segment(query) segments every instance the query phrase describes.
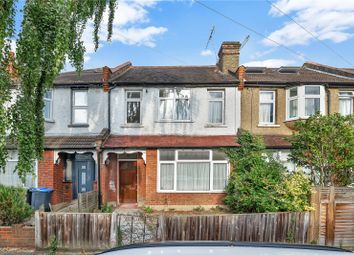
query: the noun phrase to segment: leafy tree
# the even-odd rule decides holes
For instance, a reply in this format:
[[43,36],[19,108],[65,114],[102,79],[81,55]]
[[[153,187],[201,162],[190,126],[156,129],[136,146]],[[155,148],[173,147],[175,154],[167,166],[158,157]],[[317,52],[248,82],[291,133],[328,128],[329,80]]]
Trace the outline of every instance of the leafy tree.
[[[117,0],[29,0],[25,2],[23,13],[24,13],[20,34],[15,35],[14,28],[14,22],[16,6],[16,0],[2,0],[0,4],[0,45],[1,49],[0,60],[0,146],[0,169],[5,167],[6,159],[6,138],[9,129],[13,140],[17,145],[19,153],[19,160],[16,170],[23,182],[27,174],[34,174],[33,161],[41,158],[43,150],[44,128],[44,121],[42,111],[44,105],[43,98],[45,91],[51,87],[55,78],[59,74],[67,60],[80,72],[83,67],[85,49],[82,39],[82,34],[88,22],[93,19],[94,25],[93,39],[97,50],[99,41],[99,30],[102,19],[107,6],[109,7],[108,30],[108,41],[112,34],[112,26]],[[20,93],[14,106],[9,109],[11,78],[8,71],[11,40],[16,36],[18,37],[15,67],[20,85]]]
[[291,174],[287,173],[286,168],[271,155],[266,155],[264,144],[260,138],[253,136],[248,132],[242,132],[239,137],[238,141],[241,147],[235,148],[227,148],[225,151],[233,166],[234,170],[231,174],[226,190],[227,194],[224,202],[233,212],[242,213],[288,211],[303,211],[309,209],[310,183],[307,177],[301,172],[296,172]]
[[292,145],[291,153],[289,157],[296,164],[307,168],[311,170],[311,179],[314,184],[324,186],[331,185],[346,186],[354,181],[353,177],[354,157],[354,119],[353,115],[347,116],[342,116],[338,114],[333,114],[324,116],[316,114],[304,121],[298,122],[294,125],[297,131],[289,140]]

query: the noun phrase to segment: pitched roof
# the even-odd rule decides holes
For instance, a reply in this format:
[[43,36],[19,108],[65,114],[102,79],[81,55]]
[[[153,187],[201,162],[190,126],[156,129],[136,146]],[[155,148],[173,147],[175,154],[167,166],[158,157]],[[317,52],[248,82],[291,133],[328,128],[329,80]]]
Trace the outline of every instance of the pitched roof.
[[104,144],[104,148],[190,148],[213,147],[235,147],[240,145],[236,141],[236,137],[232,135],[208,136],[187,136],[165,135],[157,136],[159,135],[155,135],[147,136],[149,135],[133,136],[125,136],[111,135]]
[[[347,76],[339,76],[335,74],[315,69],[309,67],[309,65],[304,64],[304,66],[295,68],[296,67],[292,67],[292,70],[288,72],[282,72],[281,69],[285,67],[277,68],[258,68],[259,71],[255,71],[255,67],[246,67],[245,80],[245,84],[253,84],[262,85],[262,83],[281,84],[304,83],[320,84],[327,83],[338,83],[352,85],[354,86],[354,80],[349,76],[354,76],[354,74],[349,74],[349,72]],[[296,70],[295,73],[293,70]]]
[[128,70],[119,76],[114,77],[109,81],[114,84],[235,84],[237,80],[234,75],[224,74],[218,70],[216,66],[131,66]]
[[291,148],[291,144],[285,139],[290,138],[290,136],[278,135],[263,135],[264,145],[265,143],[266,148],[273,149],[287,149]]
[[95,148],[97,136],[95,135],[88,135],[86,136],[49,136],[45,137],[44,146],[45,149],[84,149]]
[[93,69],[90,69],[84,70],[79,74],[75,71],[62,73],[55,79],[54,84],[55,85],[75,85],[94,84],[98,84],[102,83],[103,68],[97,68]]

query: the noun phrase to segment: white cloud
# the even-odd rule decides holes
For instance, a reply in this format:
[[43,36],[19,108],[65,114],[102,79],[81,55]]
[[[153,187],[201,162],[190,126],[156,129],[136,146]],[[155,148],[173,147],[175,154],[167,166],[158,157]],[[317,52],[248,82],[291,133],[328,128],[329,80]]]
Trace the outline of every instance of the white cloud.
[[205,57],[210,56],[214,55],[213,54],[213,52],[209,49],[205,49],[207,50],[202,50],[200,53],[200,55]]
[[[330,40],[336,43],[345,41],[353,37],[353,35],[350,29],[354,28],[354,0],[310,0],[279,0],[274,3],[282,12],[273,6],[268,13],[274,17],[284,16],[283,12],[290,16],[300,24],[321,40]],[[299,26],[292,21],[289,20],[279,29],[270,33],[268,37],[282,44],[291,45],[303,45],[308,44],[311,40],[315,40],[312,36]],[[274,45],[274,43],[264,38],[263,42],[267,45]]]
[[[118,42],[129,45],[133,45],[150,47],[152,48],[156,46],[156,37],[165,33],[168,29],[162,26],[152,26],[147,24],[150,22],[148,15],[148,9],[156,6],[157,0],[121,0],[116,8],[115,17],[113,23],[113,29],[112,42]],[[89,54],[94,53],[93,30],[93,23],[92,21],[88,23],[83,35],[82,39],[85,45],[86,51],[85,61],[90,60]],[[108,9],[103,16],[104,17],[102,22],[99,37],[100,35],[100,46],[102,48],[107,37]]]
[[277,67],[293,65],[295,64],[295,61],[291,60],[283,59],[266,59],[268,60],[257,61],[253,61],[247,62],[242,65],[246,66],[263,67]]

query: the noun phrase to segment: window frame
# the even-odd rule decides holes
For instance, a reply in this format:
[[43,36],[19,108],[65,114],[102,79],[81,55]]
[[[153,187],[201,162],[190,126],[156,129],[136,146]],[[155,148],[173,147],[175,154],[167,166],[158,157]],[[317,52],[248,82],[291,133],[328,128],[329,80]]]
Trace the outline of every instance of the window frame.
[[[354,91],[339,91],[338,96],[338,113],[342,116],[346,116],[353,115],[354,113]],[[346,100],[350,99],[351,103],[350,112],[348,115],[342,115],[340,107],[340,101],[344,99],[346,99]],[[344,95],[342,94],[341,96],[341,93],[351,93],[351,95]]]
[[[157,193],[225,193],[225,189],[214,189],[214,182],[213,184],[214,178],[213,179],[214,171],[214,165],[219,163],[226,164],[227,169],[226,178],[227,183],[230,176],[230,164],[228,159],[222,160],[213,160],[213,150],[195,149],[178,149],[174,150],[174,155],[175,159],[171,160],[161,161],[160,158],[160,148],[157,151],[157,164],[158,162],[157,169]],[[180,191],[182,190],[177,190],[177,163],[192,163],[196,163],[201,162],[206,163],[207,161],[210,165],[209,172],[209,190],[201,191],[186,190]],[[174,171],[173,190],[162,190],[160,183],[160,174],[161,164],[174,164]],[[193,160],[195,159],[187,160],[178,160],[178,151],[209,151],[209,159],[205,160]]]
[[[276,123],[276,117],[275,115],[276,111],[275,106],[276,108],[276,91],[272,90],[260,90],[259,93],[259,119],[258,121],[260,126],[275,125]],[[271,104],[269,103],[273,104],[273,121],[271,122],[261,122],[261,113],[260,109],[261,104]],[[271,100],[267,100],[263,102],[261,102],[261,94],[264,93],[272,93],[273,95],[273,99]]]
[[[177,98],[177,94],[176,90],[180,88],[159,88],[158,91],[158,122],[191,122],[192,120],[192,109],[191,105],[192,91],[190,88],[181,88],[181,90],[188,90],[190,93],[190,95],[188,99],[181,99]],[[176,113],[176,100],[188,100],[189,102],[189,104],[190,118],[185,120],[177,120]],[[173,108],[172,119],[162,119],[161,113],[160,110],[161,101],[165,101],[167,100],[172,100],[173,104]],[[160,91],[162,90],[173,90],[173,98],[165,97],[160,97]]]
[[[223,90],[208,90],[208,124],[213,125],[224,125],[225,123],[225,91]],[[222,104],[222,111],[221,115],[222,121],[220,122],[210,122],[209,115],[211,107],[210,106],[210,102],[221,102]],[[222,93],[222,97],[221,99],[217,98],[212,98],[210,95],[211,92],[220,92]]]
[[[43,112],[43,116],[45,121],[52,122],[53,120],[53,96],[54,94],[52,89],[49,90],[45,92],[43,97],[44,103]],[[46,118],[45,113],[45,103],[48,102],[50,103],[50,111],[49,116],[50,114],[49,118]],[[48,98],[45,96],[47,92],[50,92],[51,94],[51,98]]]
[[[320,108],[319,112],[323,115],[327,114],[326,113],[325,100],[326,102],[326,94],[325,90],[324,85],[310,84],[305,84],[307,85],[293,86],[286,89],[286,121],[288,121],[300,119],[306,119],[310,117],[309,115],[306,115],[306,104],[305,106],[306,99],[319,98],[320,100]],[[289,117],[290,111],[290,101],[293,100],[297,100],[297,116],[295,117]],[[320,95],[306,95],[305,91],[307,87],[319,87],[320,91]],[[297,89],[297,96],[295,97],[290,97],[290,90],[296,87]]]
[[[125,124],[128,125],[141,125],[142,123],[142,113],[141,115],[142,97],[143,91],[140,89],[128,89],[126,90],[125,91]],[[127,113],[128,107],[128,102],[138,102],[140,103],[139,108],[139,122],[137,123],[128,123],[127,119],[128,117],[128,111]],[[138,92],[140,95],[139,99],[135,98],[128,98],[127,96],[129,92]]]
[[[74,125],[88,125],[89,114],[88,107],[89,103],[88,102],[88,89],[72,89],[72,93],[71,100],[72,98],[71,105],[71,124]],[[76,106],[75,103],[75,93],[77,92],[86,92],[87,102],[86,101],[86,106]],[[75,117],[74,113],[76,109],[84,109],[87,111],[87,115],[86,122],[75,122]]]

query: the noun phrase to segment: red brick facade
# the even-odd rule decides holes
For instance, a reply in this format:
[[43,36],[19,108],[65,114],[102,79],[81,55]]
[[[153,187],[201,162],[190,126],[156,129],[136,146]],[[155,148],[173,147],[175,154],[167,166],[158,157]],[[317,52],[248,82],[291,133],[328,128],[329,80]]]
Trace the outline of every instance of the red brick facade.
[[0,227],[0,247],[21,248],[34,248],[35,246],[35,228],[33,227],[18,225],[12,225],[14,226],[10,226]]
[[56,204],[64,202],[70,202],[72,199],[72,183],[64,181],[65,172],[64,174],[65,168],[65,159],[64,155],[60,155],[58,164],[55,164],[54,159],[54,150],[45,150],[43,154],[43,159],[38,162],[38,187],[47,187],[55,189],[52,194],[51,203]]

